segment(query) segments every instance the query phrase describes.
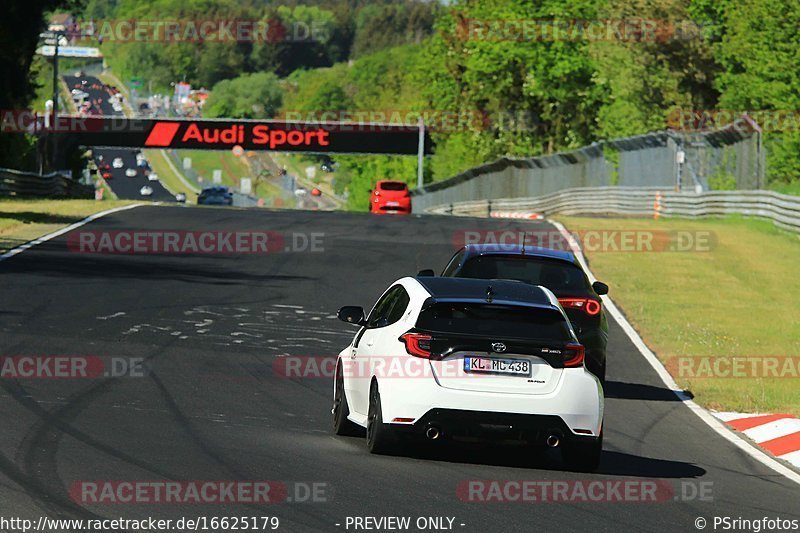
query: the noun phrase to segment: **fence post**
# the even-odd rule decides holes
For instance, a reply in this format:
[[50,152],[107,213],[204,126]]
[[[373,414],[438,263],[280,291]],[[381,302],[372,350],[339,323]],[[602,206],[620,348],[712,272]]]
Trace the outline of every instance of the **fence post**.
[[492,211],[492,204],[491,200],[487,200],[487,217],[491,217]]

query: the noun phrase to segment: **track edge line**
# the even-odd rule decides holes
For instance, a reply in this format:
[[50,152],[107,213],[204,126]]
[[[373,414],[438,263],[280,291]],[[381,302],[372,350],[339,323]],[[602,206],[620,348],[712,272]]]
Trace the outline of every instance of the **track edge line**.
[[69,225],[56,231],[34,239],[16,247],[0,255],[0,262],[11,258],[27,250],[80,227],[104,216],[122,211],[127,210],[146,205],[142,203],[137,203],[110,209],[93,214],[79,221]]

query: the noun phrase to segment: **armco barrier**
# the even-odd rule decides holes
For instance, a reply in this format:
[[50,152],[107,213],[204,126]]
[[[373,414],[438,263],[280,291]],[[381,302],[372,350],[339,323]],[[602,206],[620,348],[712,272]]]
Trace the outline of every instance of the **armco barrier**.
[[425,212],[439,214],[450,214],[460,216],[489,216],[494,212],[532,212],[546,216],[555,214],[578,215],[654,216],[656,193],[660,194],[660,208],[658,212],[661,216],[696,218],[737,214],[770,219],[778,227],[800,233],[800,197],[762,190],[746,191],[715,191],[700,193],[678,193],[654,188],[603,187],[587,187],[568,189],[534,198],[483,200],[440,205],[428,208]]
[[0,197],[30,197],[53,198],[71,198],[94,199],[94,187],[82,184],[66,176],[56,173],[44,175],[7,169],[0,169]]
[[421,212],[438,205],[488,199],[540,197],[568,189],[588,187],[600,188],[609,186],[639,188],[659,187],[664,190],[710,190],[715,179],[723,177],[734,180],[737,190],[759,190],[764,182],[764,164],[760,128],[748,117],[744,115],[728,126],[711,132],[695,132],[663,131],[619,139],[598,142],[572,151],[528,158],[505,157],[465,171],[451,178],[429,184],[412,191],[414,210]]

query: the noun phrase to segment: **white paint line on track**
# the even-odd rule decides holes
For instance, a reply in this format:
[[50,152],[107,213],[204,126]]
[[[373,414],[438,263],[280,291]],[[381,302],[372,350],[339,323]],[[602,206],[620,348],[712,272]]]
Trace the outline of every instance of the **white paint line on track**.
[[139,203],[111,209],[93,214],[78,222],[72,224],[54,232],[25,243],[6,252],[0,256],[0,262],[9,259],[14,256],[38,245],[76,229],[94,220],[98,219],[107,215],[139,207],[146,204]]
[[800,419],[792,418],[786,418],[771,422],[742,431],[746,435],[751,439],[757,443],[762,443],[777,438],[800,432]]
[[[800,474],[775,459],[764,451],[752,445],[726,426],[711,413],[696,403],[682,390],[678,386],[672,377],[657,357],[647,346],[613,301],[607,295],[601,297],[612,317],[623,330],[645,359],[656,372],[663,382],[676,396],[685,405],[714,431],[723,438],[757,461],[794,482],[800,485]],[[577,258],[592,282],[598,280],[591,271],[581,250],[575,247],[575,243],[563,225],[556,221],[548,220],[564,237],[570,245]]]

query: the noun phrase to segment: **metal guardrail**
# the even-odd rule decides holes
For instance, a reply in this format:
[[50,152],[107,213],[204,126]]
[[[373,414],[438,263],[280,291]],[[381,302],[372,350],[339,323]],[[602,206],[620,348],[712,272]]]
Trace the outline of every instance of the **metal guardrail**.
[[[667,191],[657,188],[599,187],[586,187],[569,189],[534,198],[483,200],[440,205],[429,208],[425,212],[436,214],[449,214],[459,216],[490,216],[494,213],[526,211],[547,216],[555,214],[578,215],[653,216],[657,209],[660,216],[695,218],[736,214],[769,219],[778,227],[800,233],[800,197],[762,190],[746,191],[715,191],[699,193],[683,193]],[[655,201],[659,194],[658,209]]]
[[35,173],[25,172],[9,169],[0,169],[0,197],[32,197],[55,198],[70,198],[93,199],[95,192],[94,187],[80,183],[66,176],[56,173],[41,175]]
[[527,158],[506,157],[465,171],[449,179],[429,184],[412,191],[414,208],[420,211],[442,204],[468,202],[472,200],[539,197],[568,189],[588,187],[631,187],[640,188],[659,187],[665,190],[709,190],[714,188],[716,180],[734,181],[737,190],[759,190],[764,184],[764,153],[761,146],[761,132],[752,120],[745,115],[724,128],[710,132],[689,133],[671,130],[600,142],[567,152]]

